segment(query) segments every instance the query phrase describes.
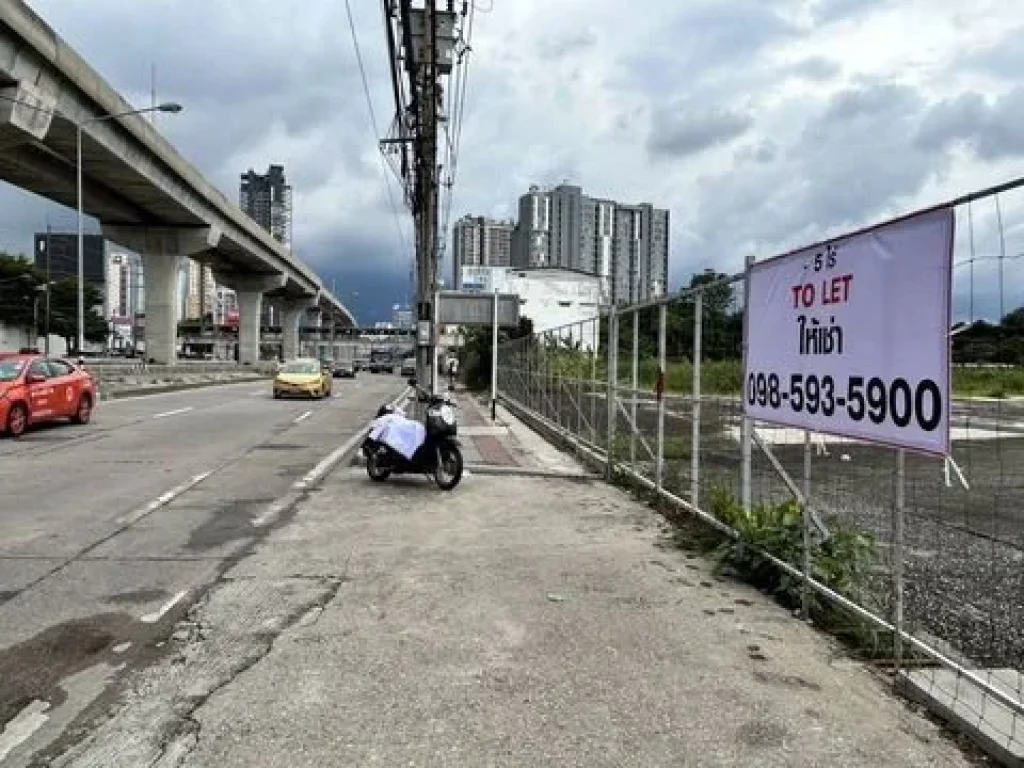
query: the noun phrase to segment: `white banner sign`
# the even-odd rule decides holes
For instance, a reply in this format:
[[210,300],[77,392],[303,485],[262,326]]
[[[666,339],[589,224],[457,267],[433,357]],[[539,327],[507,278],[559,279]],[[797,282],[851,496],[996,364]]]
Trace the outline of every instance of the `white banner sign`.
[[942,455],[949,453],[951,268],[954,226],[952,208],[929,212],[823,245],[753,265],[751,269],[746,327],[745,413],[754,419]]

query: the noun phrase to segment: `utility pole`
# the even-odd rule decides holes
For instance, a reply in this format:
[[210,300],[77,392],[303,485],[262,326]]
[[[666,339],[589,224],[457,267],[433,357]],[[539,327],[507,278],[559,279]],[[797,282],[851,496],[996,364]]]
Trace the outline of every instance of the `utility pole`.
[[46,295],[45,318],[45,327],[44,350],[45,354],[49,357],[50,351],[51,315],[51,290],[52,286],[51,267],[51,227],[48,215],[47,214],[46,225],[46,242],[45,246],[46,250]]
[[437,211],[438,197],[437,174],[437,117],[438,109],[436,23],[436,0],[426,0],[424,11],[424,30],[423,63],[418,84],[417,115],[418,130],[416,160],[419,219],[417,302],[418,320],[429,329],[428,343],[424,346],[421,334],[417,358],[417,377],[422,386],[432,380],[432,361],[434,360],[438,330],[435,326],[433,310],[437,251]]
[[[439,218],[438,122],[443,118],[441,78],[452,74],[451,54],[456,40],[454,1],[445,0],[446,10],[438,10],[438,0],[418,0],[423,6],[413,8],[413,0],[381,0],[386,22],[387,39],[396,111],[392,136],[381,140],[382,151],[396,146],[400,154],[402,176],[405,186],[405,197],[413,215],[415,231],[415,297],[414,316],[417,323],[417,378],[422,387],[431,382],[439,334],[436,300],[438,286]],[[407,82],[402,76],[403,68],[408,76]]]

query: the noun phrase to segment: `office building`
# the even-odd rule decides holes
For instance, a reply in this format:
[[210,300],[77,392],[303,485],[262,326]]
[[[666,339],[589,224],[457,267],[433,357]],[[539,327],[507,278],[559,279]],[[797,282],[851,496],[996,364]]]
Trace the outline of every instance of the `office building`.
[[521,316],[531,319],[535,333],[550,331],[563,340],[576,344],[582,349],[597,350],[600,331],[599,323],[593,321],[599,313],[602,300],[601,279],[596,275],[572,270],[547,267],[528,269],[500,267],[470,266],[463,268],[460,278],[464,291],[471,292],[514,294],[519,296]]
[[252,169],[241,175],[239,206],[250,217],[286,247],[290,249],[292,244],[292,188],[287,183],[282,165],[270,165],[267,174],[258,174]]
[[[50,275],[50,279],[55,281],[69,279],[78,280],[78,248],[77,233],[37,232],[34,236],[34,264],[41,273]],[[101,234],[84,234],[83,239],[83,269],[85,282],[101,288],[105,285],[106,243]]]
[[217,303],[217,289],[211,268],[189,258],[186,264],[187,282],[184,300],[183,318],[189,320],[199,320],[214,315]]
[[562,184],[548,190],[533,185],[519,200],[519,219],[512,236],[512,265],[521,268],[556,268],[577,271],[599,276],[604,302],[627,304],[663,295],[667,292],[669,245],[669,212],[646,203],[626,204],[585,195],[580,187]]
[[144,289],[142,259],[138,254],[111,247],[107,255],[106,279],[107,289],[106,294],[105,317],[130,319],[144,312]]
[[459,289],[462,268],[466,266],[490,266],[503,267],[510,266],[512,262],[512,234],[515,226],[513,222],[491,219],[485,217],[465,215],[453,226],[453,282],[456,290]]
[[397,304],[392,307],[392,324],[394,328],[401,329],[411,329],[413,326],[412,312],[411,308],[405,307]]
[[214,313],[214,323],[217,325],[232,325],[237,326],[239,321],[239,313],[237,297],[234,291],[219,284],[216,288],[216,301]]

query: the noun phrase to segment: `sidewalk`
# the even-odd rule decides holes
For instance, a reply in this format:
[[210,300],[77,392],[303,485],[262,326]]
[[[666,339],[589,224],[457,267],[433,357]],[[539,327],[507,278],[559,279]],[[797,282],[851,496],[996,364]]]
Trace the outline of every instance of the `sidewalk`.
[[170,654],[138,675],[115,716],[56,765],[261,766],[645,766],[966,766],[971,763],[937,728],[888,693],[885,684],[826,639],[747,586],[715,579],[707,562],[662,544],[663,523],[649,510],[603,482],[471,473],[454,493],[442,493],[417,477],[372,484],[360,467],[344,467],[251,555],[232,568],[176,631]]
[[569,477],[585,477],[590,474],[570,457],[552,447],[515,418],[499,404],[496,410],[496,420],[492,421],[489,402],[468,392],[463,391],[454,393],[459,407],[459,434],[465,463],[470,473],[564,476]]

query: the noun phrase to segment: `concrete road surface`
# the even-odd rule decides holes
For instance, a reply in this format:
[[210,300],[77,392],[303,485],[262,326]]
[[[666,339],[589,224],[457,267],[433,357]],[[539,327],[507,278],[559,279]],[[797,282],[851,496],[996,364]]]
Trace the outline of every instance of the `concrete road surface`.
[[403,391],[403,380],[393,376],[363,376],[355,380],[336,380],[334,397],[323,401],[273,401],[268,380],[102,403],[88,427],[61,425],[36,429],[22,439],[0,438],[0,764],[24,765],[35,751],[54,739],[127,668],[146,664],[173,630],[174,623],[215,579],[257,539],[290,513],[290,505],[304,494],[303,479],[327,456],[357,433],[381,403]]
[[125,689],[78,743],[52,752],[53,767],[313,768],[336,766],[568,767],[734,766],[738,768],[918,766],[922,768],[966,768],[971,762],[938,728],[893,697],[883,682],[818,633],[748,586],[717,579],[706,560],[661,546],[662,528],[652,512],[603,482],[472,474],[452,493],[440,493],[419,477],[374,484],[360,468],[341,468],[301,505],[290,524],[276,530],[230,570],[182,622],[159,662],[125,679]]

